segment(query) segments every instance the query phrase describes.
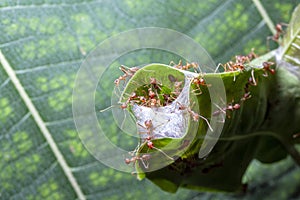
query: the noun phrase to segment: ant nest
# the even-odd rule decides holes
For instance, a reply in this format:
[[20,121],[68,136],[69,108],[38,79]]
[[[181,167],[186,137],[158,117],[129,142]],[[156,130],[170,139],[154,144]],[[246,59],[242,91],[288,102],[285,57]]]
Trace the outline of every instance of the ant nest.
[[185,77],[184,86],[181,91],[177,98],[169,104],[165,106],[158,106],[152,107],[140,105],[133,103],[132,110],[136,118],[136,122],[138,126],[138,131],[142,138],[147,138],[150,134],[152,138],[178,138],[183,137],[187,130],[188,124],[189,114],[188,109],[181,109],[184,108],[189,108],[189,94],[190,86],[193,75],[189,73],[185,73]]

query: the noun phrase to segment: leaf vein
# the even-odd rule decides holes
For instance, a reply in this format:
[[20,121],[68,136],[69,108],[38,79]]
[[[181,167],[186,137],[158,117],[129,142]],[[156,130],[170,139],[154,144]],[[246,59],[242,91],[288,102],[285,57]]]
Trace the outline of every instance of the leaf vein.
[[48,143],[58,162],[62,168],[69,181],[76,193],[79,199],[85,199],[85,197],[77,181],[72,173],[70,168],[67,163],[64,157],[60,151],[53,138],[50,132],[46,126],[37,109],[26,92],[24,88],[20,82],[14,71],[0,50],[0,62],[8,75],[11,79],[12,82],[29,110],[36,123],[40,129],[45,138]]

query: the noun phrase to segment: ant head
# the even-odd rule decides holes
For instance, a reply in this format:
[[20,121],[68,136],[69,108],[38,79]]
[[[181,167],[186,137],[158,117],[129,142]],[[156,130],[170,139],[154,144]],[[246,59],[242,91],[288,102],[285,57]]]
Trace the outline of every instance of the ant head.
[[272,62],[263,62],[263,67],[266,68],[270,67],[271,66],[275,64]]
[[157,84],[157,80],[154,78],[150,77],[150,84],[154,85]]
[[152,126],[152,120],[146,120],[144,123],[147,129],[148,128]]
[[149,149],[153,149],[154,147],[153,143],[150,141],[149,142],[148,140],[147,145]]
[[155,92],[153,92],[151,88],[148,89],[149,93],[150,94],[148,94],[150,98],[154,98],[156,96]]
[[120,81],[119,79],[116,79],[114,82],[115,85],[119,85]]
[[159,101],[157,99],[153,98],[151,99],[150,100],[150,106],[152,106],[152,107],[156,105]]
[[128,158],[125,158],[125,162],[126,164],[130,164],[131,162],[132,161]]
[[136,97],[136,93],[134,92],[133,92],[130,97],[131,98],[135,98]]
[[283,31],[282,26],[281,24],[276,24],[276,28],[275,26],[276,31],[280,33],[281,32]]

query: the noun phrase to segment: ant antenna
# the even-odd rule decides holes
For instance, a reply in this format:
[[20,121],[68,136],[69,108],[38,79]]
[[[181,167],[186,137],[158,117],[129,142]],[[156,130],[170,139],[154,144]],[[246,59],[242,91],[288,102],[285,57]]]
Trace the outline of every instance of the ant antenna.
[[101,110],[100,111],[101,113],[106,111],[115,107],[118,107],[118,105],[112,105],[108,107]]

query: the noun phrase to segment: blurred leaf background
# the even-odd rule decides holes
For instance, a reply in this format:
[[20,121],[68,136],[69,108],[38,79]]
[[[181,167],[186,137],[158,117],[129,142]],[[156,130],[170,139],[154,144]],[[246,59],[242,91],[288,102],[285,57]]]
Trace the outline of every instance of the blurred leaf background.
[[[237,54],[248,54],[253,46],[259,55],[267,51],[266,38],[272,34],[252,0],[210,0],[206,1],[152,0],[145,1],[139,0],[31,0],[27,1],[9,0],[0,0],[0,48],[48,129],[85,197],[89,199],[208,199],[220,198],[233,199],[239,198],[250,199],[275,199],[300,198],[300,172],[291,159],[289,158],[274,164],[268,165],[253,161],[245,177],[245,182],[249,183],[247,193],[243,195],[199,192],[181,189],[175,195],[164,192],[147,180],[138,181],[132,175],[116,171],[105,166],[92,157],[79,140],[72,116],[72,91],[76,73],[85,57],[98,44],[107,38],[120,32],[135,28],[156,26],[173,29],[188,35],[201,44],[209,53],[216,63],[227,61]],[[1,64],[0,72],[0,199],[74,199],[79,198],[29,110]],[[288,22],[293,9],[300,1],[296,0],[260,0],[273,23]],[[115,63],[120,64],[136,65],[145,62],[160,62],[168,64],[173,57],[148,51],[141,57],[129,54]],[[113,140],[134,145],[134,142],[119,138],[117,128],[112,124],[109,130],[114,133]],[[110,85],[118,75],[116,71],[111,70]],[[102,100],[100,104],[110,105],[108,100]]]

